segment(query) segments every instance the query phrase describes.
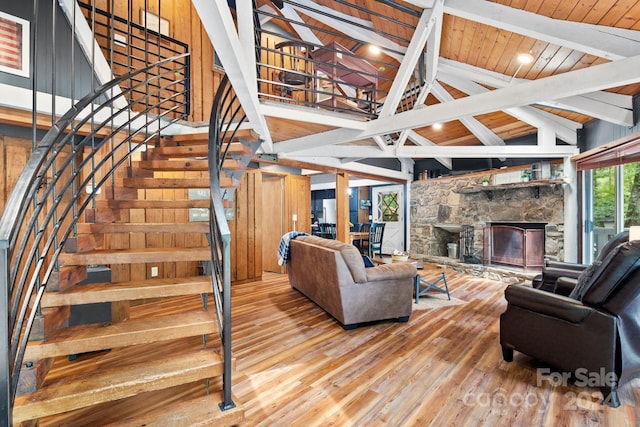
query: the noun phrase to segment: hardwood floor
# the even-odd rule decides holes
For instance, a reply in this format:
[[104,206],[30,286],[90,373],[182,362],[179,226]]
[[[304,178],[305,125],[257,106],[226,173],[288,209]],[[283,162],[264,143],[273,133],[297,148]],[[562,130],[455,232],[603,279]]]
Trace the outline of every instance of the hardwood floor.
[[[408,323],[384,322],[346,331],[322,310],[288,285],[287,276],[266,273],[262,281],[236,285],[233,289],[234,354],[236,359],[234,390],[236,402],[245,406],[247,426],[480,426],[511,425],[534,426],[637,426],[640,421],[636,401],[640,400],[640,380],[620,388],[621,407],[614,409],[600,404],[601,394],[595,390],[573,386],[553,387],[547,382],[536,387],[536,368],[543,366],[517,351],[511,364],[502,360],[499,342],[499,316],[504,310],[503,283],[447,272],[451,294],[467,304],[430,310],[414,311]],[[157,407],[204,393],[202,385],[196,384],[171,393],[145,394],[128,401],[41,421],[40,425],[99,425],[128,416],[138,407]],[[149,304],[131,309],[133,316],[177,311],[199,300],[181,298],[174,304]],[[64,359],[54,367],[62,375],[74,366]],[[106,353],[89,357],[103,358],[114,357]],[[176,351],[176,344],[162,351]],[[144,357],[162,357],[161,353],[150,355]]]

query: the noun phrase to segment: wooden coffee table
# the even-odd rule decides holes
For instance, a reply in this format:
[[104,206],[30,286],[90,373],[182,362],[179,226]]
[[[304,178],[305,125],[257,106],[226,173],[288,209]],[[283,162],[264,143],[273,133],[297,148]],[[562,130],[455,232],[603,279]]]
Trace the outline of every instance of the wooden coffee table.
[[[377,265],[403,262],[404,263],[411,263],[415,265],[418,271],[418,273],[414,280],[414,286],[415,300],[416,304],[419,303],[419,298],[430,290],[438,291],[446,294],[448,299],[451,300],[445,273],[444,271],[435,281],[430,281],[423,277],[432,272],[425,271],[422,262],[417,260],[399,261],[395,261],[389,256],[383,256],[381,257],[373,257],[372,260]],[[438,285],[441,283],[442,281],[442,285]]]

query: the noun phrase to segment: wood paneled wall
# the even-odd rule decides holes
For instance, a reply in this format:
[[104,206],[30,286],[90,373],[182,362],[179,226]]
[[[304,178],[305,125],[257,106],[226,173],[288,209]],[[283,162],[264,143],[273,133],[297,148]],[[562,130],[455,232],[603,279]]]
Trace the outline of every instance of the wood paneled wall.
[[32,144],[30,140],[0,135],[0,216],[3,211],[7,200],[17,180],[32,152]]
[[261,215],[263,210],[262,201],[262,173],[258,170],[249,170],[243,175],[240,187],[236,190],[234,219],[230,223],[232,242],[231,246],[232,254],[232,282],[239,283],[255,280],[260,280],[262,276],[262,228]]

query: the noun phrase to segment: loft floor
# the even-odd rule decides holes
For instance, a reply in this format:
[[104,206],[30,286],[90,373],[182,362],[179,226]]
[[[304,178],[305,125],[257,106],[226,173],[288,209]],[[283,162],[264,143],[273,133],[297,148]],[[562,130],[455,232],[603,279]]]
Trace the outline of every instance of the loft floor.
[[[543,365],[516,351],[513,363],[503,363],[499,343],[499,315],[506,309],[503,294],[506,284],[446,270],[452,296],[464,300],[467,304],[430,310],[414,311],[408,323],[385,322],[347,331],[313,303],[289,286],[286,275],[265,273],[262,281],[233,286],[234,355],[237,360],[233,394],[246,409],[246,426],[412,426],[511,425],[534,426],[576,425],[639,425],[640,379],[620,388],[621,408],[614,409],[598,404],[601,394],[592,388],[536,386],[536,368]],[[171,394],[141,395],[133,402],[109,405],[41,421],[40,425],[96,425],[121,418],[143,408],[165,405],[203,393],[200,383]],[[134,317],[179,310],[200,302],[181,299],[170,305],[151,303],[131,309]],[[72,370],[74,365],[64,359],[55,369]],[[90,356],[99,360],[110,355],[104,353]]]

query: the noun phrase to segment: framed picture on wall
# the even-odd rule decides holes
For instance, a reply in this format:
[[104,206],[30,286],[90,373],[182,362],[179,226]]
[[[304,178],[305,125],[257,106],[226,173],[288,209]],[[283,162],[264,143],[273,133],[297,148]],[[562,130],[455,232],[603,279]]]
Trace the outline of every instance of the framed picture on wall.
[[170,22],[166,19],[142,9],[140,11],[140,17],[141,25],[151,31],[155,32],[164,36],[169,37],[170,35]]
[[0,11],[0,72],[4,72],[13,74],[28,78],[30,73],[29,55],[30,47],[29,39],[30,31],[29,27],[30,25],[29,21]]

